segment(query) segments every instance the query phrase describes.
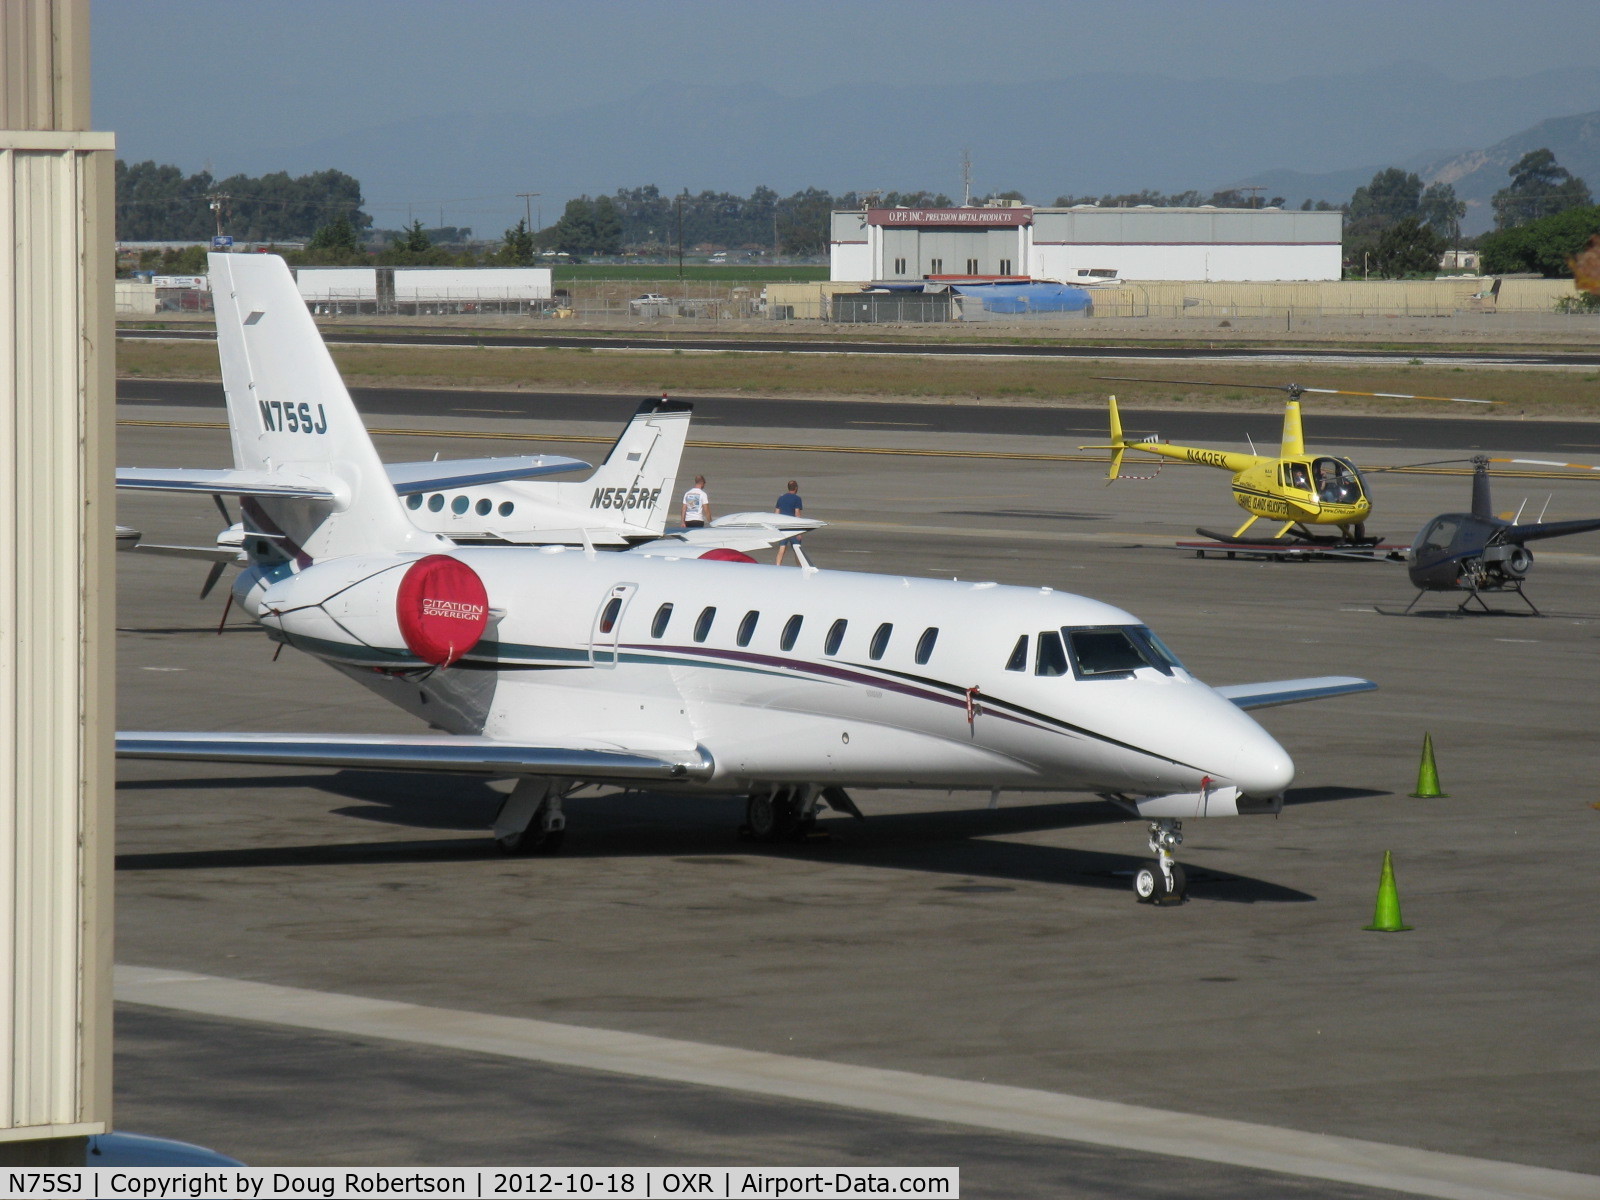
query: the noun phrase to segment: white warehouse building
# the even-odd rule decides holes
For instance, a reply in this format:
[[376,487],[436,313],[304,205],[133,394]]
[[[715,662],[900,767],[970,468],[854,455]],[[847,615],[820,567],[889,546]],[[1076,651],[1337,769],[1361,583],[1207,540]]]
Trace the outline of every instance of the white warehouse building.
[[1025,276],[1076,283],[1111,277],[1132,280],[1234,281],[1338,280],[1341,276],[1342,213],[1335,211],[1156,207],[1106,208],[1085,205],[1070,208],[980,207],[938,209],[876,208],[832,213],[829,274],[833,280],[913,281],[932,276]]

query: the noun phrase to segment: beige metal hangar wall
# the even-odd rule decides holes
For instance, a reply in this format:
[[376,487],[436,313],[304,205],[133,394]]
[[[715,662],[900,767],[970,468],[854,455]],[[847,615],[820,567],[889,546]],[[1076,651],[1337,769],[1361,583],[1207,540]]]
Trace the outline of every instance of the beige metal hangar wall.
[[83,1165],[86,1137],[109,1127],[111,1095],[112,671],[113,555],[113,139],[89,130],[88,0],[3,0],[0,11],[0,307],[0,721],[0,1083],[0,1165]]

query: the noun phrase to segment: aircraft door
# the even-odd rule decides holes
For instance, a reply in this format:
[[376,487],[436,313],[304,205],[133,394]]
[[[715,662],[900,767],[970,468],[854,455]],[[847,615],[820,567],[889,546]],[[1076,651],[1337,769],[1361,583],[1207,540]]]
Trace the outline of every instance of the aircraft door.
[[636,583],[620,583],[612,586],[596,612],[592,628],[589,650],[589,659],[592,666],[607,669],[614,668],[618,659],[622,624],[630,601],[637,588]]

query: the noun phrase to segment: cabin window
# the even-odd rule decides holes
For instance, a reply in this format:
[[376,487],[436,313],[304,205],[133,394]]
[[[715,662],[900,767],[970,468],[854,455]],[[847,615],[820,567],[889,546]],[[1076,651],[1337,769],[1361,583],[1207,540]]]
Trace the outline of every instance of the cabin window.
[[438,512],[442,510],[444,505],[444,498],[442,494],[436,493],[428,497],[427,506],[430,512]]
[[756,610],[749,610],[741,621],[737,631],[736,640],[738,646],[743,647],[748,646],[752,638],[758,622],[760,613]]
[[694,628],[694,641],[702,644],[707,638],[711,629],[717,611],[714,606],[706,606],[699,615]]
[[407,497],[406,502],[408,508],[414,510],[420,509],[423,503],[423,496],[419,493],[413,493]]
[[491,512],[493,508],[493,502],[486,498],[480,498],[476,503],[474,507],[478,516],[488,516]]
[[604,634],[612,633],[622,606],[622,597],[613,597],[605,604],[599,623],[599,633]]
[[1442,517],[1435,520],[1424,533],[1420,540],[1422,550],[1429,552],[1441,552],[1447,550],[1454,541],[1460,523],[1456,520],[1446,517]]
[[888,645],[893,629],[892,623],[882,623],[876,629],[869,643],[869,657],[875,661],[880,660],[883,656]]
[[1051,677],[1065,675],[1068,670],[1067,658],[1059,633],[1052,630],[1039,633],[1035,661],[1035,675]]
[[653,618],[651,628],[651,636],[658,639],[664,636],[672,614],[674,605],[670,601],[660,605]]
[[470,502],[468,497],[464,495],[458,495],[452,499],[451,504],[452,512],[457,515],[462,515],[467,512]]
[[1025,671],[1028,659],[1028,650],[1029,636],[1025,634],[1019,637],[1004,668],[1008,671],[1021,672]]
[[917,644],[914,657],[917,665],[923,665],[928,662],[938,637],[939,631],[935,626],[925,629]]
[[790,617],[785,624],[780,636],[780,649],[787,652],[792,650],[795,645],[803,623],[803,618],[799,613]]
[[842,643],[847,626],[847,619],[837,619],[832,623],[824,640],[824,653],[831,656],[837,653]]
[[1075,675],[1081,679],[1127,677],[1140,668],[1153,668],[1168,676],[1182,664],[1148,628],[1136,627],[1063,628]]
[[502,517],[507,517],[511,516],[514,510],[515,506],[513,502],[506,501],[501,503],[498,508],[499,515]]

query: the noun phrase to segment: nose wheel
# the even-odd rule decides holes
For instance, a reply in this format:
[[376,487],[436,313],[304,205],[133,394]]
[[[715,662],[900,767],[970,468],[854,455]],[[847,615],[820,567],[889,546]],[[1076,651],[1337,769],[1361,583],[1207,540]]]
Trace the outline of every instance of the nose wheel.
[[1174,905],[1183,903],[1186,889],[1186,879],[1182,867],[1173,858],[1173,849],[1182,842],[1181,821],[1171,818],[1163,818],[1149,822],[1149,848],[1158,856],[1154,863],[1140,864],[1133,877],[1133,887],[1139,902],[1159,905]]

